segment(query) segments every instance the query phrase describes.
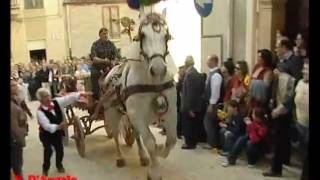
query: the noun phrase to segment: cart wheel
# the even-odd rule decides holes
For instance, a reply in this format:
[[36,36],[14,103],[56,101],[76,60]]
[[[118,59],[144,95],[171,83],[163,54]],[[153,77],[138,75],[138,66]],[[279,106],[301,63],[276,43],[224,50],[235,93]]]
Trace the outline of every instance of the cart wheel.
[[127,146],[132,147],[133,143],[134,145],[135,139],[133,132],[133,129],[131,127],[126,129],[124,139],[127,145]]
[[79,155],[83,158],[85,157],[85,144],[84,140],[85,136],[84,134],[84,130],[80,121],[78,117],[76,116],[75,115],[73,119],[74,125],[74,137],[76,144]]

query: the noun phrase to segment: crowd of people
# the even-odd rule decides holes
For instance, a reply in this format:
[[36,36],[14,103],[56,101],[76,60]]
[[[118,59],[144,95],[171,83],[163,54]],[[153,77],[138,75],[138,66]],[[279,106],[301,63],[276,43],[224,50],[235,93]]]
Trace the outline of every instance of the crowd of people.
[[257,52],[257,60],[250,73],[246,61],[235,61],[230,57],[219,66],[219,57],[213,54],[206,59],[209,70],[208,76],[195,70],[192,56],[186,57],[184,66],[179,67],[177,89],[178,122],[177,133],[178,139],[184,137],[184,143],[181,148],[189,150],[195,149],[198,143],[205,142],[202,148],[212,150],[227,158],[221,165],[227,167],[235,164],[242,151],[246,149],[247,158],[249,167],[255,167],[259,159],[267,154],[272,155],[271,168],[262,175],[276,177],[282,176],[283,165],[290,165],[292,145],[299,144],[303,165],[303,178],[307,177],[308,169],[309,118],[309,62],[307,50],[303,42],[303,38],[299,33],[295,43],[284,36],[278,43],[274,54],[269,49],[262,49]]
[[20,86],[24,93],[24,97],[27,101],[31,101],[36,100],[36,92],[39,88],[44,87],[50,90],[51,93],[54,97],[62,93],[73,92],[77,90],[82,91],[87,90],[91,90],[90,69],[91,63],[85,58],[77,59],[79,58],[73,58],[73,60],[63,62],[50,60],[49,62],[43,61],[26,64],[21,63],[12,65],[11,70],[11,76],[18,81]]

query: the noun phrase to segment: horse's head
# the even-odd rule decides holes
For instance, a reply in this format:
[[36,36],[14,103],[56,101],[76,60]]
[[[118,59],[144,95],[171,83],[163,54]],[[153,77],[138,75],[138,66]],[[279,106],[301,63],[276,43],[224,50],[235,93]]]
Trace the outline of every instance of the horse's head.
[[138,39],[140,42],[140,46],[141,54],[148,65],[148,69],[151,75],[155,77],[155,76],[162,77],[166,74],[167,68],[166,56],[169,54],[167,44],[171,37],[168,30],[167,25],[164,19],[164,15],[154,13],[150,13],[144,16],[143,9],[140,13],[140,21],[141,19],[139,30]]

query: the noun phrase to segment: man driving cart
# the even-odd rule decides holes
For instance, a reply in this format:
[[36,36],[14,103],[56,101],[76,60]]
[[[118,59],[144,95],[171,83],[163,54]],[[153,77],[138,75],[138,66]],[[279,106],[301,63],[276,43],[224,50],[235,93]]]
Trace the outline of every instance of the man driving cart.
[[104,28],[99,29],[99,34],[100,38],[92,44],[91,51],[92,66],[91,69],[91,81],[93,96],[94,99],[97,100],[99,99],[99,90],[100,92],[99,83],[99,79],[111,69],[113,65],[117,64],[118,60],[120,59],[120,55],[116,47],[113,42],[111,42],[108,38],[108,29]]

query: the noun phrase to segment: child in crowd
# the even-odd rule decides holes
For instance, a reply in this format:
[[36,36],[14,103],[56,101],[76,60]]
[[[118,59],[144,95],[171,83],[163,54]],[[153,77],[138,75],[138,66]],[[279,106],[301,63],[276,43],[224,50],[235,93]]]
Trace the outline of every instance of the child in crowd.
[[243,117],[240,115],[239,110],[239,104],[238,102],[234,100],[230,100],[228,104],[228,112],[231,116],[230,115],[230,120],[227,122],[220,122],[219,125],[221,127],[220,134],[220,141],[222,145],[222,148],[223,152],[219,154],[226,156],[227,156],[234,143],[238,138],[244,134],[245,134],[245,129],[246,125],[243,120]]
[[266,119],[265,114],[261,108],[257,107],[253,109],[252,118],[252,120],[248,117],[244,119],[245,124],[246,122],[247,128],[247,134],[242,136],[236,141],[227,157],[226,161],[222,163],[222,166],[226,167],[230,165],[235,165],[236,161],[238,157],[241,153],[244,148],[246,148],[247,152],[248,167],[254,167],[259,157],[263,155],[265,144],[265,139],[267,135],[268,129],[265,123]]

